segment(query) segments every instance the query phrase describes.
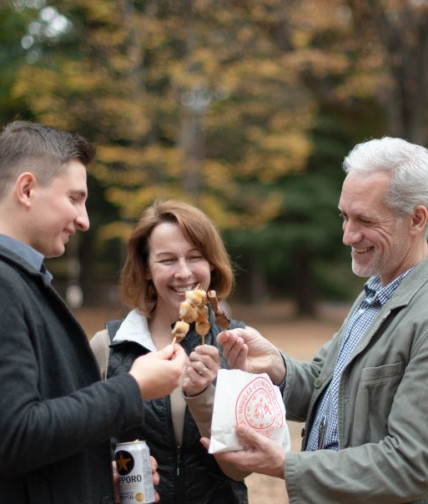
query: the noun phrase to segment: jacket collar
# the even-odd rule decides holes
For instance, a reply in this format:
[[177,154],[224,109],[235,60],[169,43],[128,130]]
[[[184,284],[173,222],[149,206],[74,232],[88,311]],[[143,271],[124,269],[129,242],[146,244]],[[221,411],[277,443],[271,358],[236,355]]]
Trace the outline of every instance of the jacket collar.
[[[417,293],[428,281],[428,257],[420,263],[413,268],[413,269],[401,282],[390,299],[382,307],[378,315],[369,329],[357,346],[352,357],[347,365],[367,346],[374,334],[378,331],[380,327],[393,311],[400,309],[408,305]],[[342,332],[351,314],[365,296],[364,290],[354,304],[342,326]]]
[[137,343],[152,351],[156,351],[156,348],[153,342],[149,331],[147,319],[141,312],[136,309],[132,309],[128,314],[120,326],[113,339],[113,343],[117,343],[121,342],[130,341]]
[[400,307],[408,305],[413,297],[428,281],[428,258],[426,258],[415,266],[411,272],[404,278],[389,302],[388,303],[390,310]]

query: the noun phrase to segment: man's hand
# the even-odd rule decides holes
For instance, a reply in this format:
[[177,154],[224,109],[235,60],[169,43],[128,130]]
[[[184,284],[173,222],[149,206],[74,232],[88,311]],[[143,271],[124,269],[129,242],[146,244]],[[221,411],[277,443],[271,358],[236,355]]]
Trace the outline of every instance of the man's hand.
[[[157,463],[156,459],[152,456],[150,456],[151,465],[153,482],[154,486],[159,485],[160,481],[160,477],[157,471],[158,464]],[[155,489],[155,501],[156,503],[160,501],[160,497],[159,494]]]
[[253,373],[267,373],[274,384],[280,384],[285,377],[286,371],[284,362],[277,348],[252,327],[247,326],[246,328],[238,328],[231,330],[224,331],[217,336],[217,342],[222,346],[224,355],[230,368],[234,368]]
[[180,379],[182,375],[187,358],[186,353],[180,345],[169,345],[159,351],[149,353],[136,359],[133,364],[129,372],[134,377],[138,384],[143,398],[148,400],[169,395],[173,390],[179,386]]
[[[281,447],[275,442],[269,438],[261,435],[246,425],[241,424],[237,426],[236,432],[238,437],[239,443],[245,447],[245,450],[217,453],[215,455],[216,459],[222,462],[234,465],[238,469],[242,471],[259,473],[284,479],[285,459],[285,453]],[[201,442],[207,450],[209,446],[209,438],[202,438]]]
[[[116,461],[112,461],[113,473],[113,478],[115,493],[115,503],[120,504],[120,485],[119,474],[117,470]],[[153,482],[155,486],[159,484],[160,480],[159,473],[158,475],[157,469],[158,465],[156,459],[152,456],[150,456],[151,467]],[[160,502],[160,497],[157,491],[155,489],[155,502]]]

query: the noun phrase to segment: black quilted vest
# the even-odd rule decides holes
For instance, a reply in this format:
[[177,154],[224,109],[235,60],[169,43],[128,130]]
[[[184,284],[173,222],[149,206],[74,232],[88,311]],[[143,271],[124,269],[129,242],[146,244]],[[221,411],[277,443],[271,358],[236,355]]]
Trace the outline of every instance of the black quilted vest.
[[[157,459],[160,483],[156,488],[160,495],[160,503],[165,504],[248,504],[246,483],[235,481],[224,475],[212,455],[208,454],[200,442],[200,434],[190,413],[186,407],[182,446],[177,446],[173,430],[170,400],[170,396],[145,402],[144,421],[139,428],[121,434],[118,441],[128,441],[142,438],[147,442],[152,455]],[[137,357],[150,351],[138,343],[125,341],[111,344],[108,376],[113,376],[128,371]],[[196,334],[193,323],[191,329],[186,337],[181,343],[187,354],[190,354],[194,347],[201,344],[201,338]],[[206,343],[217,346],[216,336],[222,329],[214,323],[214,314],[210,311],[211,330],[206,338]],[[110,321],[107,325],[111,341],[122,321]],[[242,322],[232,321],[230,328],[245,326]],[[227,368],[227,364],[221,356],[222,367]]]

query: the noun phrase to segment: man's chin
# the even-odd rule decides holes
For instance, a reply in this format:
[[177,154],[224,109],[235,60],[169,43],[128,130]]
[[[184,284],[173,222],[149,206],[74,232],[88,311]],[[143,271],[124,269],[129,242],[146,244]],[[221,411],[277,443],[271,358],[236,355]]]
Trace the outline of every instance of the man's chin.
[[368,278],[375,274],[372,270],[366,267],[362,267],[358,265],[353,263],[352,266],[352,270],[355,275],[361,278]]
[[49,259],[57,258],[62,256],[65,252],[65,246],[64,244],[61,246],[59,246],[45,254],[45,257]]

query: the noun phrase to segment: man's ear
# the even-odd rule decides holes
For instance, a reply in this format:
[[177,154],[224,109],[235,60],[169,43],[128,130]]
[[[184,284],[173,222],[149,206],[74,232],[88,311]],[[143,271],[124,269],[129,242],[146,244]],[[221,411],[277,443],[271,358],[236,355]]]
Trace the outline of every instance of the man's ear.
[[428,212],[427,208],[423,205],[417,205],[414,209],[412,215],[412,228],[415,232],[419,233],[424,231],[427,225],[428,216]]
[[15,186],[16,190],[15,193],[17,198],[19,202],[26,206],[30,206],[31,202],[31,194],[33,189],[36,184],[36,179],[34,175],[30,172],[24,172],[19,175],[16,181]]

